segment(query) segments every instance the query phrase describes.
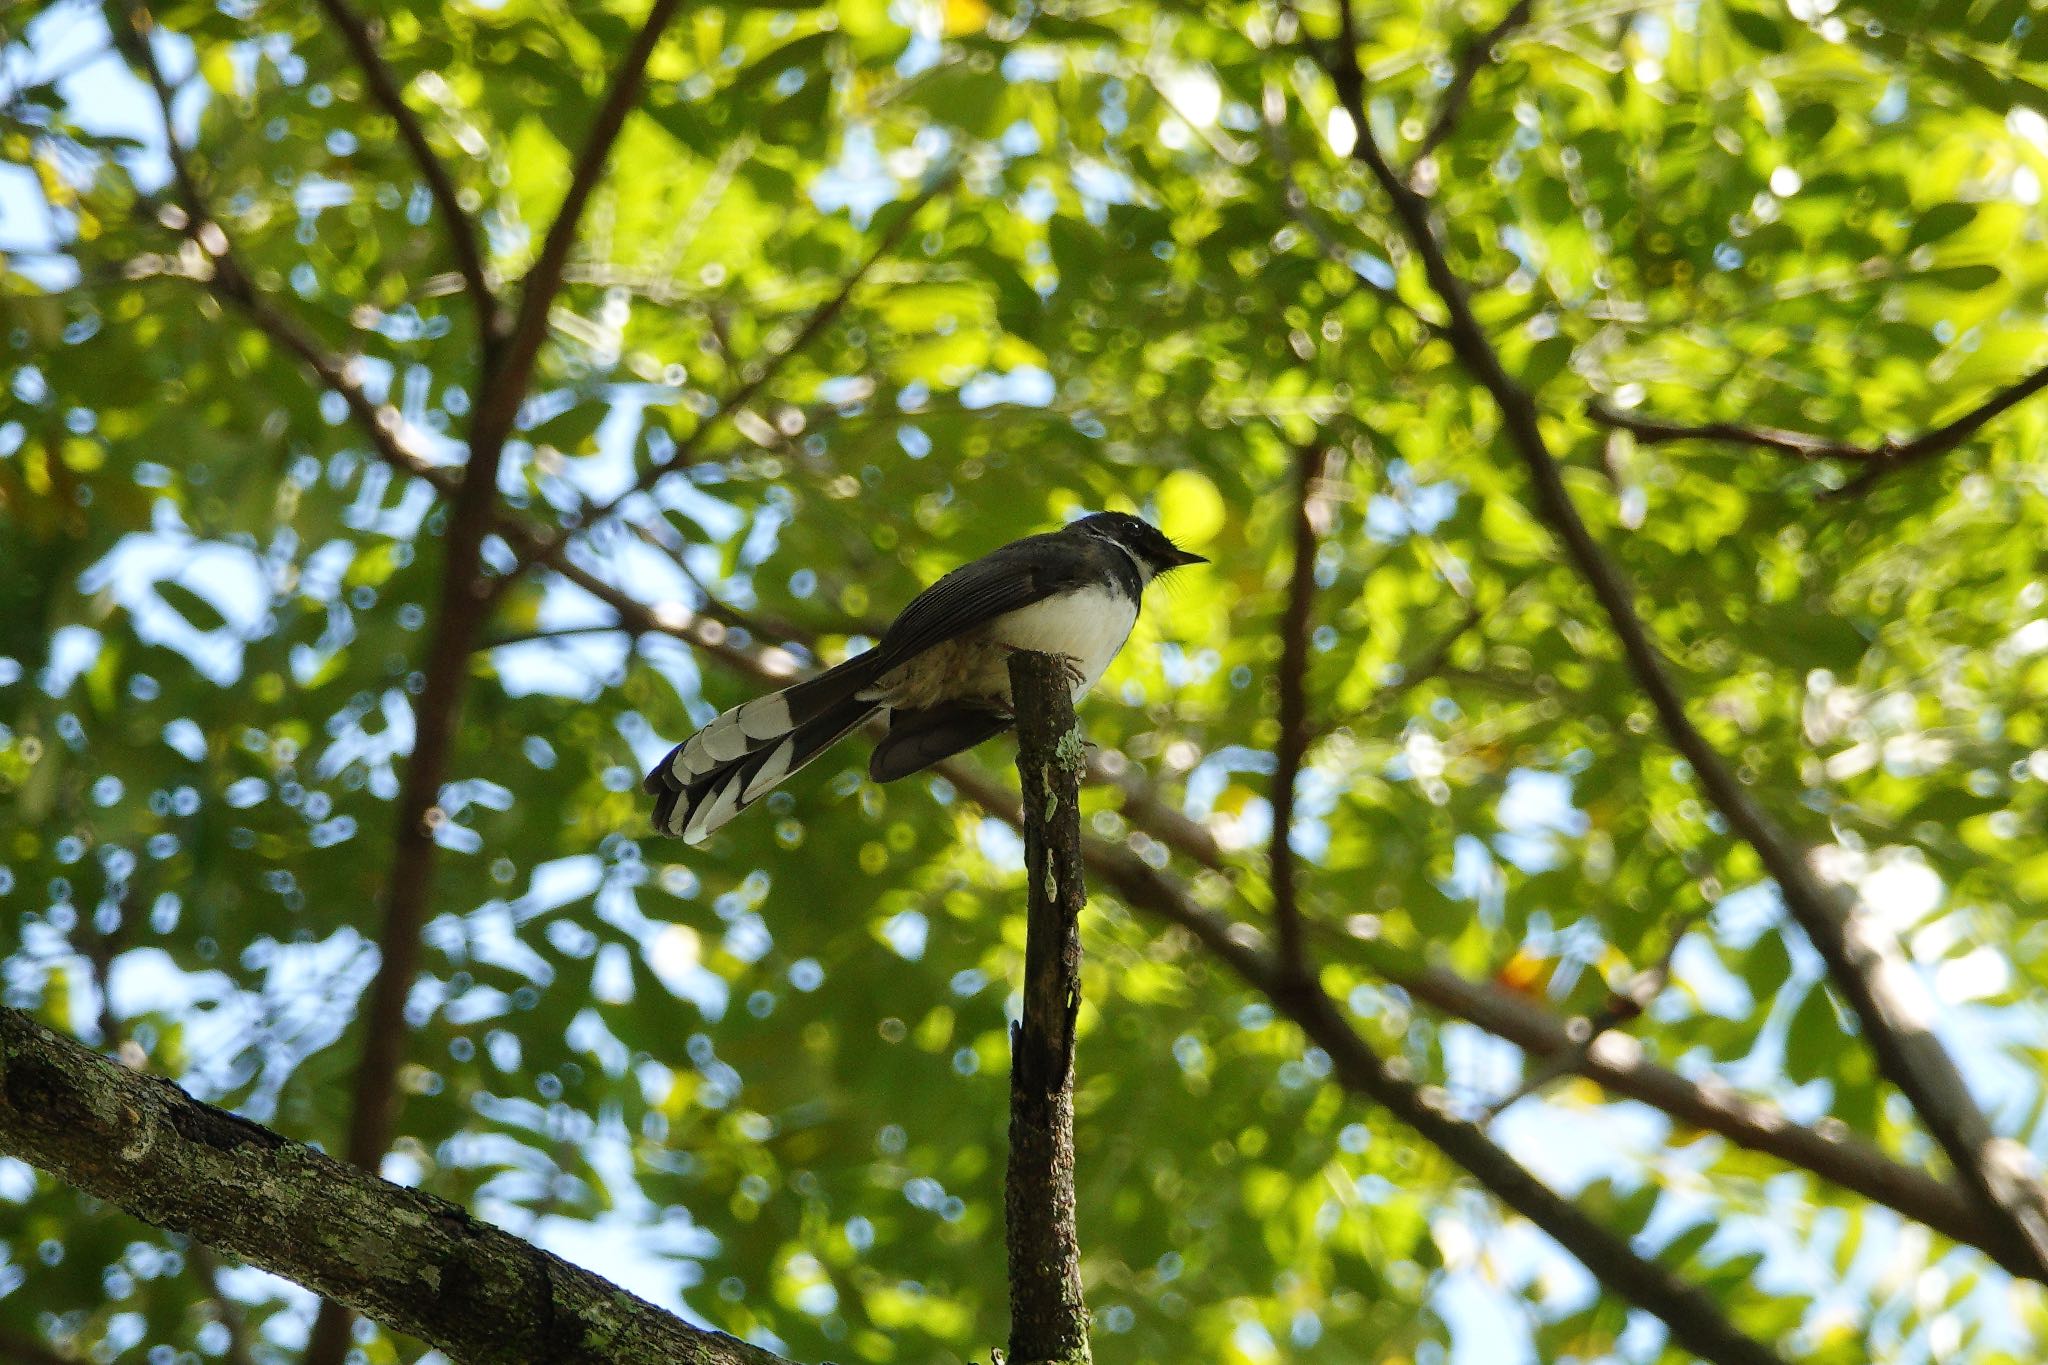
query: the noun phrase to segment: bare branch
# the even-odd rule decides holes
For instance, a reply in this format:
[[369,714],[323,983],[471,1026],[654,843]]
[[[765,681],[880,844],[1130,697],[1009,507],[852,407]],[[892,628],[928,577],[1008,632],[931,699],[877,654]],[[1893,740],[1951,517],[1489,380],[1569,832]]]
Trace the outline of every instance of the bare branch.
[[1386,303],[1395,305],[1410,313],[1422,327],[1433,335],[1441,335],[1442,323],[1417,311],[1392,284],[1375,281],[1361,270],[1354,255],[1344,250],[1317,216],[1294,171],[1295,159],[1285,120],[1286,97],[1281,83],[1268,79],[1262,89],[1262,118],[1268,149],[1281,179],[1282,199],[1290,215],[1315,240],[1324,257],[1344,267],[1363,287]]
[[1800,432],[1720,421],[1694,425],[1680,424],[1639,416],[1613,407],[1597,399],[1587,403],[1587,415],[1599,424],[1629,432],[1646,445],[1693,439],[1733,442],[1774,450],[1807,461],[1835,459],[1857,462],[1887,463],[1895,457],[1887,446],[1872,447],[1845,443]]
[[1279,963],[1283,970],[1308,980],[1313,974],[1303,942],[1301,909],[1296,886],[1297,863],[1291,839],[1296,785],[1312,735],[1306,700],[1306,679],[1314,601],[1316,557],[1328,510],[1319,500],[1320,488],[1331,455],[1328,445],[1313,440],[1296,448],[1291,571],[1280,629],[1282,650],[1277,672],[1279,738],[1275,748],[1275,770],[1271,790],[1272,822],[1269,864]]
[[388,1326],[440,1348],[457,1362],[518,1360],[597,1364],[785,1365],[781,1358],[725,1335],[692,1327],[593,1274],[471,1217],[465,1210],[423,1192],[394,1185],[228,1112],[200,1103],[173,1084],[129,1070],[44,1027],[23,1011],[0,1007],[0,1149],[142,1219],[361,1309]]
[[[1227,920],[1199,904],[1130,849],[1095,839],[1083,840],[1088,867],[1130,906],[1183,928],[1267,998],[1333,1060],[1336,1077],[1346,1089],[1378,1103],[1429,1140],[1503,1202],[1554,1238],[1616,1293],[1666,1322],[1676,1340],[1708,1361],[1782,1365],[1780,1356],[1734,1329],[1709,1297],[1630,1249],[1629,1245],[1544,1185],[1474,1125],[1448,1113],[1439,1093],[1413,1084],[1371,1050],[1317,984],[1290,973],[1262,948],[1256,930]],[[939,766],[948,780],[992,814],[1015,826],[1023,819],[1016,803],[1000,786],[957,759]]]
[[[213,258],[209,288],[241,309],[266,334],[298,355],[344,399],[378,453],[391,464],[429,479],[439,491],[453,494],[440,620],[431,644],[416,720],[415,742],[400,797],[379,968],[371,993],[363,1055],[357,1067],[346,1153],[353,1163],[373,1171],[388,1146],[396,1108],[395,1078],[404,1048],[403,1002],[419,965],[419,933],[430,897],[433,850],[431,820],[458,725],[468,659],[482,616],[474,591],[482,537],[488,528],[497,466],[504,444],[477,449],[459,487],[450,473],[432,468],[405,441],[397,414],[373,405],[347,369],[298,324],[268,301],[234,257],[224,232],[207,213],[196,180],[174,150],[178,183],[186,199],[187,227],[195,248]],[[305,1355],[309,1365],[335,1365],[348,1349],[347,1312],[333,1299],[323,1303]],[[147,72],[160,104],[167,136],[176,150],[169,91],[148,40],[149,16],[137,5],[135,56]]]
[[[1358,126],[1353,156],[1369,170],[1389,199],[1447,312],[1448,341],[1464,366],[1489,393],[1501,413],[1505,432],[1532,480],[1538,507],[1607,615],[1632,670],[1667,733],[1728,825],[1753,848],[1857,1017],[1885,1075],[1906,1094],[1961,1176],[2025,1247],[2041,1272],[2048,1276],[2048,1199],[2023,1148],[1996,1135],[1931,1026],[1921,990],[1895,940],[1849,890],[1824,884],[1806,862],[1806,850],[1782,832],[1689,717],[1659,648],[1635,611],[1632,589],[1606,556],[1578,513],[1541,429],[1535,400],[1509,376],[1476,316],[1419,197],[1385,159],[1365,117],[1364,84],[1357,62],[1351,0],[1338,0],[1342,41],[1330,54],[1330,74],[1341,101]],[[1989,419],[1988,415],[1951,424],[1964,434]]]
[[487,349],[496,342],[499,326],[497,301],[489,285],[474,220],[462,207],[455,185],[428,142],[423,125],[405,100],[395,75],[380,54],[368,23],[348,5],[347,0],[318,0],[352,51],[375,98],[395,123],[427,187],[448,234],[460,276],[471,299]]
[[334,355],[309,331],[270,302],[232,251],[232,243],[212,213],[176,137],[172,111],[172,94],[149,39],[154,21],[140,4],[131,7],[134,35],[122,37],[118,44],[144,72],[157,100],[182,204],[158,216],[180,219],[199,264],[195,281],[238,310],[276,344],[301,358],[325,386],[343,397],[350,413],[382,458],[399,467],[424,476],[432,468],[410,437],[403,418],[396,408],[371,402],[355,378],[350,360]]
[[1965,443],[1987,424],[2048,386],[2048,366],[2043,366],[2010,386],[2000,389],[1952,420],[1910,438],[1888,438],[1874,445],[1862,445],[1796,431],[1721,421],[1698,424],[1674,423],[1624,412],[1596,399],[1587,406],[1588,417],[1601,424],[1629,432],[1645,444],[1697,439],[1730,442],[1774,450],[1807,461],[1837,460],[1866,466],[1856,478],[1823,496],[1840,499],[1860,492],[1892,470],[1945,455]]
[[1011,1319],[1009,1356],[1034,1365],[1088,1365],[1091,1356],[1076,1229],[1073,1100],[1075,1030],[1080,1000],[1080,915],[1088,895],[1082,866],[1079,785],[1082,752],[1065,660],[1056,655],[1019,650],[1008,661],[1017,724],[1028,908],[1021,1018],[1011,1029],[1012,1063],[1008,1162],[1004,1187]]
[[541,628],[489,636],[478,641],[477,650],[487,651],[519,644],[557,641],[601,635],[622,634],[634,634],[631,628],[617,622],[608,622],[565,627]]
[[1509,34],[1530,21],[1535,0],[1517,0],[1506,14],[1482,36],[1470,44],[1458,58],[1452,78],[1439,98],[1437,113],[1415,149],[1409,164],[1409,179],[1414,179],[1414,169],[1449,138],[1465,106],[1473,83],[1479,71],[1494,60],[1493,51]]
[[184,148],[177,138],[172,109],[173,93],[156,58],[152,41],[155,30],[154,20],[140,0],[131,0],[127,7],[131,30],[125,34],[116,26],[111,30],[115,45],[142,69],[160,108],[165,133],[167,154],[180,195],[192,211],[190,227],[196,241],[200,239],[208,219],[200,212],[204,201]]

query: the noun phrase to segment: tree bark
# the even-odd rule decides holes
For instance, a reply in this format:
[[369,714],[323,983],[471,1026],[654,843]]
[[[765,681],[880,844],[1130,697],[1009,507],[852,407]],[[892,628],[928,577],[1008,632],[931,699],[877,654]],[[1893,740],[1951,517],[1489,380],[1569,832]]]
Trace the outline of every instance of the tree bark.
[[697,1329],[599,1277],[472,1217],[461,1208],[424,1192],[397,1186],[225,1111],[203,1104],[167,1081],[130,1070],[45,1027],[21,1010],[0,1008],[0,1154],[17,1157],[144,1220],[293,1281],[432,1345],[462,1365],[788,1365],[782,1358],[720,1333]]
[[1005,1204],[1012,1321],[1009,1354],[1012,1365],[1087,1365],[1091,1358],[1075,1221],[1073,1114],[1074,1035],[1080,998],[1079,916],[1086,898],[1078,804],[1079,779],[1085,760],[1063,657],[1020,651],[1012,655],[1009,667],[1018,730],[1028,908],[1022,1018],[1012,1029],[1011,1121]]

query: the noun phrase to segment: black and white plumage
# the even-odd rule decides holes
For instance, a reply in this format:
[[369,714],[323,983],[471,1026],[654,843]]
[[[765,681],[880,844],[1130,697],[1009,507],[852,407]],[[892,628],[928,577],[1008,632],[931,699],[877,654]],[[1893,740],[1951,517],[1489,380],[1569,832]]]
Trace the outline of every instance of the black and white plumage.
[[1008,655],[1017,649],[1062,654],[1071,659],[1076,700],[1104,673],[1134,627],[1144,588],[1162,572],[1206,560],[1176,547],[1163,533],[1137,517],[1113,512],[1087,516],[1058,531],[1019,539],[947,574],[909,603],[872,649],[804,682],[729,710],[668,753],[643,783],[655,800],[656,828],[696,844],[880,710],[888,713],[889,729],[870,757],[870,774],[878,783],[904,778],[1011,726]]

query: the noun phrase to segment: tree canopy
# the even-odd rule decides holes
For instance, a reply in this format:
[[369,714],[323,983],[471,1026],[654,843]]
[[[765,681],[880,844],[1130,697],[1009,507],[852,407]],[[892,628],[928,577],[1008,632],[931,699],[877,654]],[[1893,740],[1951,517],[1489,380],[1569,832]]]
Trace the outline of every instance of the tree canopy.
[[[652,834],[639,778],[668,745],[725,708],[859,649],[945,569],[1088,509],[1138,510],[1211,564],[1173,576],[1081,714],[1092,748],[1076,1116],[1081,1276],[1101,1361],[2026,1361],[2048,1352],[2043,903],[2048,901],[2046,462],[2048,27],[2024,0],[1300,4],[371,0],[47,1],[0,15],[0,967],[6,1006],[283,1135],[437,1196],[685,1316],[797,1361],[967,1362],[1004,1341],[1003,1185],[1009,1034],[1022,974],[1024,867],[1008,738],[920,778],[877,787],[854,741],[695,849]],[[0,1148],[0,1355],[46,1360],[403,1361],[426,1348],[203,1245],[129,1216]]]

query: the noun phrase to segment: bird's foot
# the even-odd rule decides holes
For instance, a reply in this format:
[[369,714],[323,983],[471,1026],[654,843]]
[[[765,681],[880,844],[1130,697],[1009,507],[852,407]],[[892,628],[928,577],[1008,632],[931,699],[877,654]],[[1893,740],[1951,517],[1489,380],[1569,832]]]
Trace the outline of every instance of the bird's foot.
[[[1061,653],[1055,656],[1060,660],[1062,669],[1070,684],[1070,688],[1079,689],[1088,680],[1082,660],[1074,656]],[[1010,654],[1025,652],[1051,652],[1030,650],[1025,647],[1003,642],[997,642],[999,647]]]

